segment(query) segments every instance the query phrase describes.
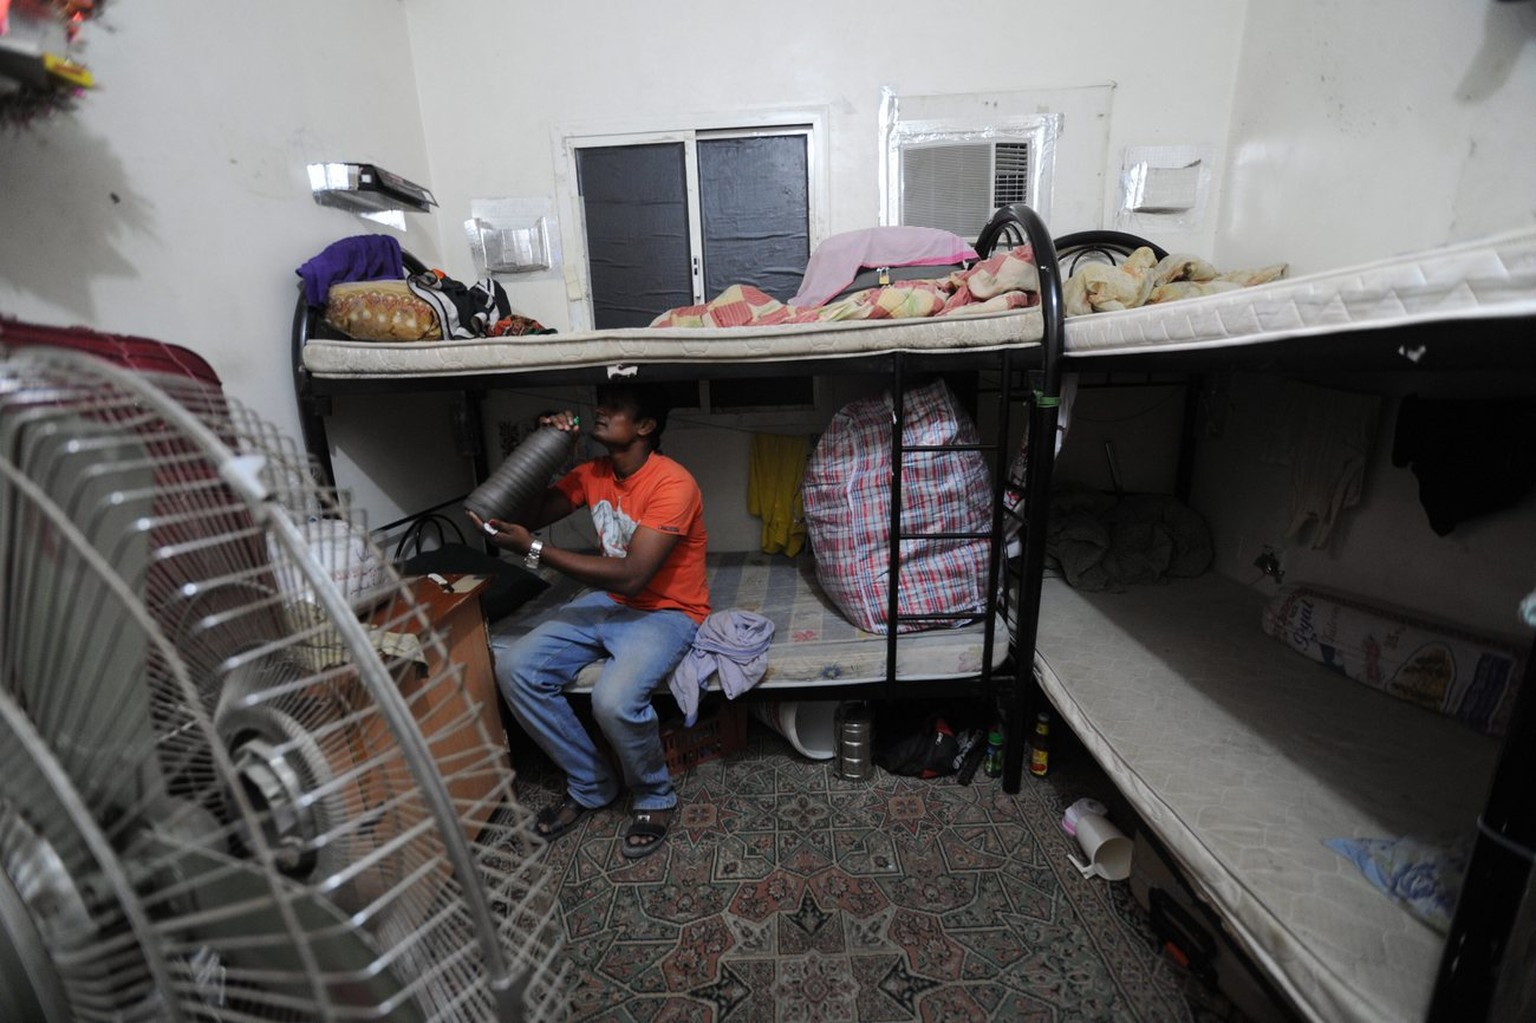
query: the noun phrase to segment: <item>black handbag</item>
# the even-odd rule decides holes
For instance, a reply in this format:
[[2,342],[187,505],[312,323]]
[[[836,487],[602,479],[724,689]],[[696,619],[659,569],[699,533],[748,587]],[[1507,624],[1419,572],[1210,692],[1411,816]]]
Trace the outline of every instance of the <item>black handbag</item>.
[[[537,574],[466,542],[462,529],[451,518],[439,513],[426,513],[417,517],[402,535],[394,551],[394,563],[401,575],[464,574],[488,577],[489,583],[481,595],[482,609],[488,622],[494,622],[512,613],[547,588],[548,584]],[[425,545],[435,539],[433,547]]]

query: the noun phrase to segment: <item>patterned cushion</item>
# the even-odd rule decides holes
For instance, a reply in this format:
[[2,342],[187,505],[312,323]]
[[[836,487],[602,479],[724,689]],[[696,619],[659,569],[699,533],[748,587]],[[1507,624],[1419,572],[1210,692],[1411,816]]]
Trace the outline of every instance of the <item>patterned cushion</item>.
[[430,305],[411,293],[406,281],[402,279],[339,283],[330,288],[324,315],[325,322],[354,340],[398,341],[437,340],[443,336],[438,318]]
[[1262,615],[1263,631],[1347,677],[1414,704],[1457,719],[1485,734],[1500,735],[1505,731],[1523,669],[1523,650],[1518,645],[1402,610],[1373,605],[1355,597],[1304,584],[1284,587],[1271,598]]

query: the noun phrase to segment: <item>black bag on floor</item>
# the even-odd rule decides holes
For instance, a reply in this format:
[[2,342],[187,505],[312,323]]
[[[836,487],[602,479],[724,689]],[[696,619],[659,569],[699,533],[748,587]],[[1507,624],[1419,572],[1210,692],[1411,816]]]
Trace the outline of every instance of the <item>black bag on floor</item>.
[[952,727],[942,716],[935,714],[927,717],[916,731],[900,733],[883,743],[876,739],[875,761],[883,769],[893,774],[924,778],[935,778],[953,774],[956,769],[954,762],[959,754],[959,742]]
[[[445,515],[433,513],[421,516],[407,529],[396,546],[394,562],[401,575],[452,574],[468,574],[488,577],[490,583],[481,595],[481,606],[488,622],[494,622],[512,613],[547,588],[548,584],[539,575],[466,543],[459,525]],[[424,540],[435,535],[436,546],[424,547]]]

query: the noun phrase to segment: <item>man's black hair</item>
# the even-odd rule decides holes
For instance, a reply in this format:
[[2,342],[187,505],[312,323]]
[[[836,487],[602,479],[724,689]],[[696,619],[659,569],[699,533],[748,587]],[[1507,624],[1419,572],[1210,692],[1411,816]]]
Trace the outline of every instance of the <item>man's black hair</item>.
[[662,437],[672,405],[671,391],[665,384],[642,384],[619,383],[602,385],[597,388],[595,396],[598,404],[608,405],[616,403],[633,404],[636,419],[652,419],[656,425],[650,438],[652,450],[660,450]]

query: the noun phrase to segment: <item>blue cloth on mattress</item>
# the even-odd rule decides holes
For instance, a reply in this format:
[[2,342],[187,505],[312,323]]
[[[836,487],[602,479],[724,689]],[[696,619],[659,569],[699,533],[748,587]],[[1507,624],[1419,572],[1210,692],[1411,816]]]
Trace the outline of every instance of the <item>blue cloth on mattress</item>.
[[1394,838],[1330,838],[1323,843],[1355,864],[1370,883],[1389,897],[1402,903],[1409,912],[1441,933],[1447,933],[1466,869],[1471,843],[1462,839],[1434,842],[1411,837]]

